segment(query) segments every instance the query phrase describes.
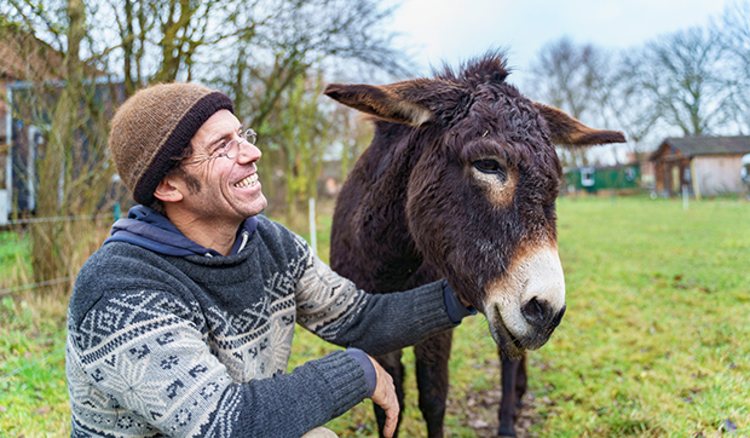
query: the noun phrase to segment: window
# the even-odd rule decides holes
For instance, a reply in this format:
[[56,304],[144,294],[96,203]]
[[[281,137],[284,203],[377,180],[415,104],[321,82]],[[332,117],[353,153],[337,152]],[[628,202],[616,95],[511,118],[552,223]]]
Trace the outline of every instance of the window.
[[581,168],[581,185],[584,187],[591,187],[595,185],[595,169],[592,167],[585,168]]
[[629,182],[635,181],[636,177],[636,172],[634,167],[626,167],[625,170],[625,180]]

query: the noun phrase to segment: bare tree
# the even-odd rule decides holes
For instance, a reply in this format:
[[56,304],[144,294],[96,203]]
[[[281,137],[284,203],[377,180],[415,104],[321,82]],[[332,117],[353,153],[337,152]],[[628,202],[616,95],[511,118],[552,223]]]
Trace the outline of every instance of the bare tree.
[[[252,29],[220,43],[231,45],[232,63],[221,62],[219,50],[207,64],[211,66],[212,82],[232,96],[235,102],[235,112],[246,125],[257,130],[263,140],[264,156],[260,172],[265,181],[276,181],[275,168],[286,176],[268,189],[271,199],[277,190],[286,190],[287,214],[293,216],[298,200],[313,193],[322,162],[318,157],[325,149],[309,154],[310,139],[317,139],[323,131],[330,132],[325,138],[329,145],[337,142],[334,135],[349,136],[352,124],[332,126],[329,118],[337,114],[321,107],[315,95],[315,71],[326,67],[330,61],[345,60],[350,65],[369,65],[371,70],[383,71],[393,75],[406,75],[411,67],[400,52],[392,47],[390,34],[384,31],[382,24],[392,13],[392,9],[383,9],[377,0],[273,0],[264,8],[240,9],[234,19],[253,23]],[[303,103],[313,115],[302,117],[296,108]],[[316,162],[314,168],[302,169]],[[322,128],[327,117],[328,128]],[[268,15],[267,10],[276,11]]]
[[720,22],[715,24],[714,31],[721,37],[728,50],[730,71],[734,74],[728,78],[727,86],[732,90],[729,95],[733,120],[737,123],[739,130],[747,134],[750,130],[750,2],[746,1],[737,1],[727,6]]
[[649,93],[646,88],[642,87],[636,72],[637,72],[641,54],[637,51],[623,51],[620,55],[616,66],[608,84],[608,98],[604,101],[607,108],[607,115],[613,118],[616,127],[624,132],[629,142],[625,146],[630,148],[630,152],[644,152],[646,145],[659,122],[660,114],[653,110]]
[[668,125],[680,129],[685,136],[709,134],[717,132],[726,125],[731,116],[726,112],[732,101],[731,88],[727,86],[728,76],[728,50],[715,30],[696,27],[664,36],[646,45],[640,53],[638,61],[633,63],[632,67],[636,85],[643,88],[651,105],[650,111]]
[[[200,59],[202,51],[213,52],[223,40],[251,34],[256,23],[252,17],[240,17],[240,11],[259,7],[262,1],[217,0],[191,1],[187,0],[107,0],[117,24],[118,41],[110,41],[114,48],[121,49],[123,78],[129,95],[146,83],[172,82],[180,76],[186,80],[196,79],[195,70],[201,63]],[[230,49],[222,52],[225,57]]]
[[[23,42],[14,46],[21,51],[18,55],[24,59],[34,59],[34,67],[26,70],[27,74],[19,77],[28,83],[24,93],[17,93],[20,101],[14,105],[20,110],[13,116],[41,130],[45,141],[26,145],[28,154],[35,148],[36,161],[34,172],[26,175],[35,187],[35,214],[43,218],[90,215],[100,210],[113,173],[111,166],[107,166],[106,146],[107,118],[98,93],[96,79],[103,75],[84,58],[83,52],[90,52],[90,43],[87,25],[87,8],[82,0],[70,0],[40,5],[12,1],[7,17],[16,20],[14,27],[14,39]],[[81,259],[73,256],[91,242],[90,222],[51,221],[35,223],[30,227],[33,275],[37,282],[73,275]],[[41,48],[46,57],[31,56]],[[51,44],[40,41],[39,36],[44,36]]]
[[238,33],[236,38],[229,38],[222,44],[230,44],[234,62],[224,69],[226,55],[216,51],[206,64],[212,66],[208,78],[230,91],[234,98],[241,101],[242,116],[253,126],[260,126],[269,114],[275,110],[284,90],[292,86],[297,78],[306,76],[309,69],[324,67],[327,61],[335,59],[367,65],[374,69],[396,75],[407,75],[410,68],[402,53],[392,46],[392,34],[385,31],[383,24],[392,15],[393,9],[382,8],[377,0],[271,0],[261,5],[241,7],[233,18],[244,23],[253,23],[252,27]]
[[[235,113],[244,124],[257,130],[266,146],[263,172],[265,178],[275,178],[268,171],[291,160],[298,163],[307,159],[304,149],[284,148],[279,145],[305,144],[310,133],[302,129],[288,129],[278,120],[281,113],[290,114],[284,105],[297,105],[294,96],[302,83],[309,83],[310,72],[324,67],[333,60],[347,60],[348,64],[369,65],[371,70],[383,71],[393,75],[406,75],[410,66],[401,53],[392,46],[392,35],[384,30],[383,23],[391,16],[393,9],[383,8],[378,0],[215,0],[203,2],[140,0],[107,0],[118,19],[118,33],[125,62],[125,83],[130,94],[148,80],[152,82],[176,79],[177,75],[185,79],[195,78],[210,83],[226,92],[235,101]],[[288,173],[286,180],[279,188],[289,190],[287,198],[299,198],[301,189],[295,185],[299,178]],[[269,186],[269,195],[274,196],[278,185]],[[150,74],[145,65],[157,65]]]
[[322,110],[319,100],[321,98],[323,85],[322,72],[308,79],[303,77],[298,78],[292,86],[286,90],[277,113],[278,144],[283,154],[284,171],[286,191],[287,220],[291,223],[295,218],[298,207],[310,197],[317,197],[317,180],[322,164],[323,154],[330,143],[328,136],[331,124],[330,120]]
[[[608,55],[601,49],[591,44],[577,45],[568,37],[563,37],[542,47],[530,69],[529,79],[526,87],[532,97],[546,104],[562,109],[576,118],[589,123],[607,125],[607,119],[601,116],[610,97],[609,88],[610,63]],[[588,159],[583,148],[575,151],[561,151],[562,165],[587,165]]]
[[[277,145],[307,145],[303,148],[286,147],[285,158],[304,167],[304,189],[294,190],[301,178],[290,184],[295,197],[314,192],[322,149],[335,141],[324,136],[325,110],[318,105],[310,72],[324,67],[330,59],[343,59],[399,75],[408,70],[401,54],[391,46],[391,36],[382,25],[392,12],[376,0],[109,0],[105,2],[89,0],[9,0],[0,4],[1,23],[12,22],[22,27],[32,40],[44,42],[55,56],[40,57],[47,65],[35,70],[47,72],[47,76],[25,76],[26,80],[37,84],[36,124],[42,127],[47,141],[39,147],[36,216],[90,215],[102,207],[102,197],[115,170],[106,164],[107,109],[97,104],[97,86],[109,76],[123,78],[126,96],[148,83],[171,81],[177,79],[211,82],[235,99],[238,117]],[[64,237],[72,233],[63,226],[48,224],[33,228],[34,276],[40,281],[62,276],[71,271],[68,254],[77,247]],[[289,115],[295,108],[303,110],[283,124],[279,113]],[[110,110],[120,102],[120,95],[109,104]],[[54,84],[41,84],[51,78],[61,81]]]

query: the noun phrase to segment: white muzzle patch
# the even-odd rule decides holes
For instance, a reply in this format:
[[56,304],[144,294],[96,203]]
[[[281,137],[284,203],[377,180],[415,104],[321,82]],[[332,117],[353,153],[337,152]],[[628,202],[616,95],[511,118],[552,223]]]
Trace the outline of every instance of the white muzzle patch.
[[[548,338],[550,333],[539,333],[539,327],[530,324],[522,312],[522,307],[535,298],[538,302],[549,306],[552,315],[557,315],[565,308],[565,284],[563,271],[556,247],[548,247],[535,251],[513,263],[507,277],[489,285],[486,292],[485,311],[493,336],[497,343],[499,334],[493,328],[503,324],[508,331],[525,348],[532,349],[539,348]],[[498,314],[503,321],[496,321]]]

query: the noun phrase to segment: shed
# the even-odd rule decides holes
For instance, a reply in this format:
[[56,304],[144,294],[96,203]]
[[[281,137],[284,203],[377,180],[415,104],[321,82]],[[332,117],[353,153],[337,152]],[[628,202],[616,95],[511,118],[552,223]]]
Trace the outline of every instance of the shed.
[[655,164],[656,193],[667,197],[679,194],[684,186],[696,197],[733,193],[738,193],[743,190],[741,173],[743,156],[750,153],[750,136],[711,137],[702,136],[698,137],[666,138],[650,157],[650,161]]

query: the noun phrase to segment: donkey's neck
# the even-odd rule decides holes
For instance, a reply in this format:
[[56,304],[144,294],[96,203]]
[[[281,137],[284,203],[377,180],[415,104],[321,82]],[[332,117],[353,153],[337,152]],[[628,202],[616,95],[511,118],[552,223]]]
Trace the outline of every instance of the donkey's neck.
[[[415,275],[422,276],[423,257],[417,250],[407,222],[406,207],[409,176],[421,152],[416,145],[423,143],[412,137],[421,135],[415,129],[389,124],[384,127],[379,121],[377,134],[372,144],[359,160],[343,188],[337,204],[337,212],[333,226],[332,237],[331,259],[339,261],[333,268],[354,281],[361,287],[374,291],[385,292],[402,289],[415,281]],[[342,266],[345,259],[347,266]]]

